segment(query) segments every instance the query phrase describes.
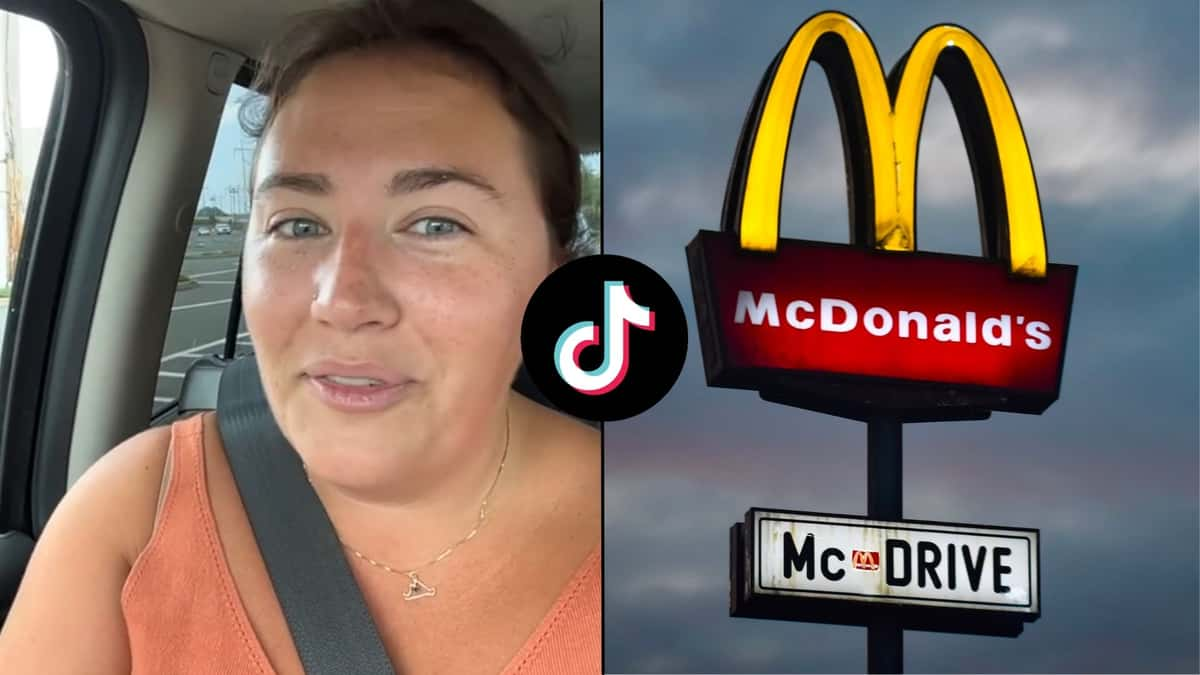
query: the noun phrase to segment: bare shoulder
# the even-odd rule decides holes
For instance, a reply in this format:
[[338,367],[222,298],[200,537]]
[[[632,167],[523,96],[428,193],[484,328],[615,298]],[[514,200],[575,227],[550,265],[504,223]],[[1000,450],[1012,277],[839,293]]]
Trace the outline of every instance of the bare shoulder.
[[43,536],[68,534],[76,540],[77,530],[90,530],[89,538],[100,537],[104,550],[120,556],[126,564],[132,564],[152,535],[160,491],[167,465],[171,434],[171,427],[155,427],[138,433],[115,446],[92,465],[69,489],[54,511]]
[[[61,500],[39,538],[0,636],[0,662],[6,663],[6,672],[129,672],[128,642],[120,605],[121,591],[133,560],[152,534],[158,495],[170,441],[169,428],[146,430],[117,445],[86,471]],[[61,640],[62,635],[87,635],[88,640]]]
[[60,507],[69,507],[68,499],[109,520],[110,525],[105,528],[125,561],[132,565],[153,534],[156,515],[168,468],[171,427],[166,426],[147,429],[120,443],[89,468],[70,490]]

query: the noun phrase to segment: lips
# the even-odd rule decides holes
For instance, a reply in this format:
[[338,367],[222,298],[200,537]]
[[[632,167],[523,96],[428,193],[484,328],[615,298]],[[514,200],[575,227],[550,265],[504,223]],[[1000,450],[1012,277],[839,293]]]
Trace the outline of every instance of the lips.
[[326,405],[339,411],[353,413],[381,411],[393,406],[408,396],[417,384],[416,380],[398,371],[373,363],[350,363],[334,361],[321,361],[304,368],[304,376],[319,400]]
[[324,378],[332,380],[344,386],[366,386],[371,383],[384,386],[402,384],[413,379],[398,371],[375,363],[353,363],[329,360],[322,360],[309,365],[304,370],[304,374],[312,378]]

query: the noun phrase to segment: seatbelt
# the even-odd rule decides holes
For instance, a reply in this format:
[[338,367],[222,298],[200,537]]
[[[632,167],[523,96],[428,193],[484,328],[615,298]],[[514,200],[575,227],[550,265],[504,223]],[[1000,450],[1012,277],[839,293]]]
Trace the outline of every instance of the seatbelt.
[[356,581],[352,575],[333,526],[307,478],[300,459],[281,432],[266,401],[255,358],[251,355],[228,363],[221,378],[217,406],[218,425],[237,487],[306,674],[313,675],[354,674],[371,675],[395,674]]

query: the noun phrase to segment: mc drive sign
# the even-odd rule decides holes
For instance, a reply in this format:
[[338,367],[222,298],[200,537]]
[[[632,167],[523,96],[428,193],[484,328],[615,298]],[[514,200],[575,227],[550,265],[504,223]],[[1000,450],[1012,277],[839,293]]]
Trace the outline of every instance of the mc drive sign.
[[1038,534],[1037,530],[969,526],[908,521],[893,522],[798,512],[750,509],[743,530],[744,577],[741,600],[803,598],[818,600],[983,610],[1024,616],[1027,621],[1039,615]]

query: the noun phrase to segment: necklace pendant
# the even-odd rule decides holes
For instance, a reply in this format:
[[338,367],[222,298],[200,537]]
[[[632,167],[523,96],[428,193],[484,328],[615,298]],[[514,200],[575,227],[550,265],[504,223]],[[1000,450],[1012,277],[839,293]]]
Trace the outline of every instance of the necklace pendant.
[[424,582],[414,573],[409,573],[410,582],[408,590],[403,596],[406,601],[416,600],[425,597],[436,596],[436,588],[428,585]]

